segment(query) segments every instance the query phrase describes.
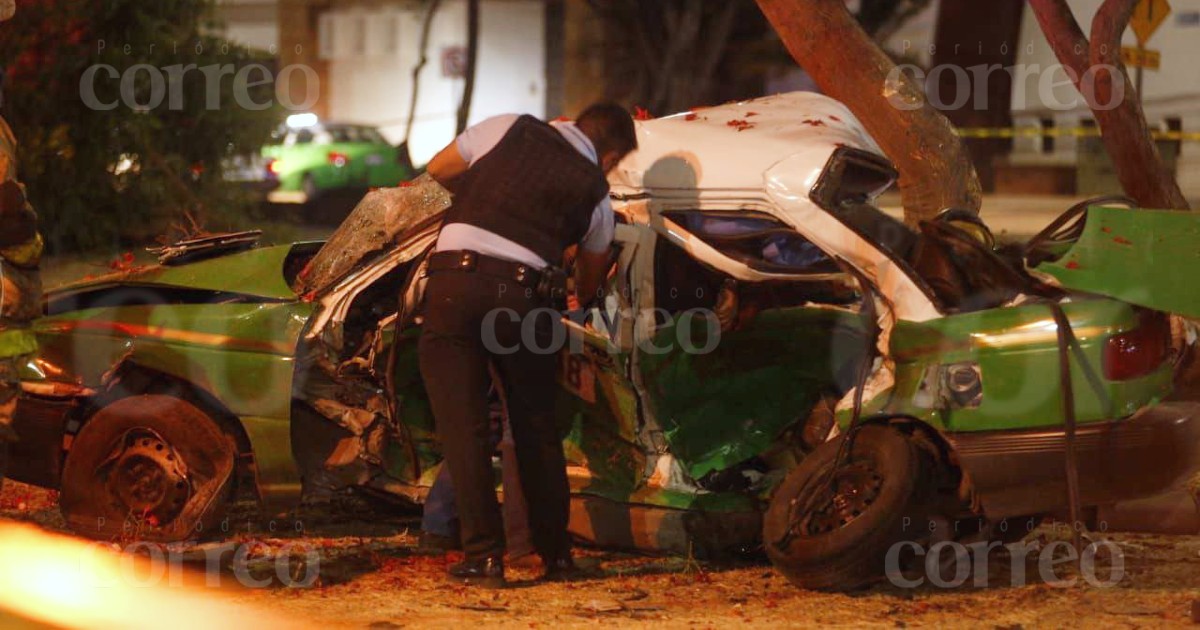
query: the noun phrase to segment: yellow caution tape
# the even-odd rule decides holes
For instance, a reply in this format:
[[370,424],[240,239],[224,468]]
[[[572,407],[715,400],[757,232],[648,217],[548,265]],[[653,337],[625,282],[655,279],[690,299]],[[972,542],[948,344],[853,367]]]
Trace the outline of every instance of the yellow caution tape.
[[[960,128],[956,130],[960,137],[975,139],[1053,137],[1100,137],[1101,133],[1099,127],[1088,127],[1066,128],[1050,127],[1046,128],[1032,126],[1028,127],[992,128]],[[1156,140],[1185,141],[1200,141],[1200,132],[1192,132],[1151,130],[1151,136]]]

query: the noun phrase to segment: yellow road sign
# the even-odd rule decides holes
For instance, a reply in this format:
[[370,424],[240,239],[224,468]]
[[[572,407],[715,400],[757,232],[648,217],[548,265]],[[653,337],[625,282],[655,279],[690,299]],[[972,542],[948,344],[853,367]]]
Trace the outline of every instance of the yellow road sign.
[[1170,5],[1167,0],[1141,0],[1135,8],[1130,21],[1130,26],[1133,30],[1139,44],[1144,46],[1146,42],[1161,25],[1165,21],[1171,10]]
[[1160,51],[1134,47],[1122,47],[1121,52],[1122,62],[1128,67],[1139,67],[1154,70],[1159,70],[1161,62],[1161,55]]

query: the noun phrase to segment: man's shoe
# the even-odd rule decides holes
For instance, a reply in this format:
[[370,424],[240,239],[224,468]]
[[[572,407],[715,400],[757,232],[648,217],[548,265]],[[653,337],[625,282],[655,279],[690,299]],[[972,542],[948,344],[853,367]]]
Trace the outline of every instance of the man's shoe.
[[487,588],[504,588],[506,584],[504,573],[504,565],[501,557],[488,557],[474,560],[468,559],[451,566],[448,571],[448,576],[451,581],[471,585],[481,586]]
[[460,540],[456,537],[447,536],[427,531],[421,531],[418,543],[418,549],[422,551],[442,553],[461,550],[461,545]]
[[571,581],[579,579],[586,575],[574,562],[571,556],[567,555],[544,559],[545,569],[542,579],[543,581],[560,582]]

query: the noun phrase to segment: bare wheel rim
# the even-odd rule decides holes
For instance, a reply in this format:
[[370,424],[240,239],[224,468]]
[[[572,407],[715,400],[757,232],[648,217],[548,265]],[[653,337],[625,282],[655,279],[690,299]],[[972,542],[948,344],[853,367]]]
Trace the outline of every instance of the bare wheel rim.
[[883,487],[883,478],[873,460],[866,458],[858,458],[838,468],[829,479],[828,468],[798,494],[793,504],[793,512],[804,510],[803,514],[794,512],[792,522],[796,523],[795,531],[799,536],[812,537],[826,535],[848,526],[863,515],[878,499]]
[[192,495],[192,485],[184,460],[169,442],[149,428],[140,427],[127,432],[97,471],[105,483],[110,499],[120,506],[121,510],[135,518],[150,520],[158,524],[166,524],[177,518]]

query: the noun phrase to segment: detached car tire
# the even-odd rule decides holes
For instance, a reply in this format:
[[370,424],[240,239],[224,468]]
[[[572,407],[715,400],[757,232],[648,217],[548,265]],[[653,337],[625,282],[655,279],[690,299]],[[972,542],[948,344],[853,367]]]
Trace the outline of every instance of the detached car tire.
[[832,480],[829,475],[845,437],[824,443],[793,469],[775,491],[764,519],[763,545],[774,566],[794,584],[804,589],[845,591],[862,588],[885,577],[885,563],[890,549],[901,541],[921,539],[926,502],[924,498],[933,466],[906,435],[888,426],[872,425],[861,428],[854,439],[853,448]]
[[96,412],[77,435],[67,456],[62,479],[60,508],[71,530],[94,539],[120,537],[171,543],[214,535],[231,496],[236,444],[206,413],[185,400],[163,395],[141,395],[117,400]]

